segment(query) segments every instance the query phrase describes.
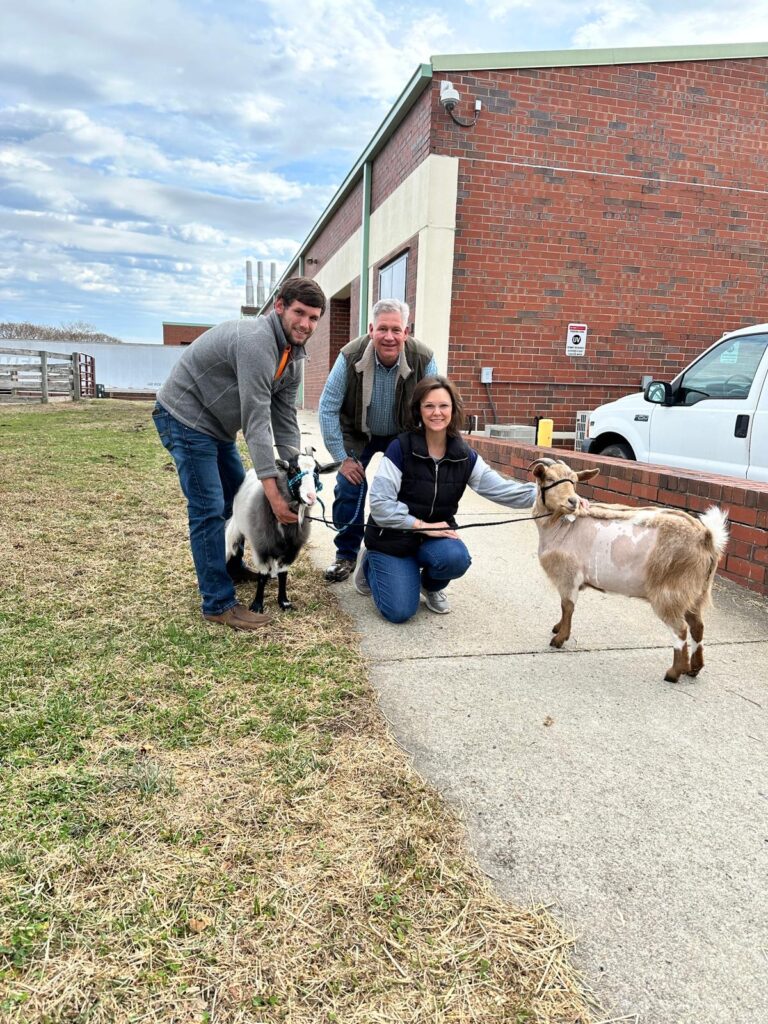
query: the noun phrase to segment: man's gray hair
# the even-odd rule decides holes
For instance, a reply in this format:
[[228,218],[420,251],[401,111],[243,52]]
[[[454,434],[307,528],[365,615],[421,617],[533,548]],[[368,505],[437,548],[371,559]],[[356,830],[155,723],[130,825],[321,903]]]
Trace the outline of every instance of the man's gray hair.
[[403,326],[407,327],[410,313],[408,304],[392,298],[382,299],[375,303],[372,310],[372,321],[375,325],[377,318],[383,314],[395,313],[400,315]]

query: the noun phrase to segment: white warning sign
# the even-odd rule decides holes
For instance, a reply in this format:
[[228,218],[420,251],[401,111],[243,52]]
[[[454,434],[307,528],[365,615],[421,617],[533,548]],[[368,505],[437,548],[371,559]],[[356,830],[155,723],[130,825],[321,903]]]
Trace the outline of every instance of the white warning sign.
[[566,355],[571,356],[583,356],[585,351],[586,345],[588,328],[586,324],[580,324],[570,323],[567,329]]

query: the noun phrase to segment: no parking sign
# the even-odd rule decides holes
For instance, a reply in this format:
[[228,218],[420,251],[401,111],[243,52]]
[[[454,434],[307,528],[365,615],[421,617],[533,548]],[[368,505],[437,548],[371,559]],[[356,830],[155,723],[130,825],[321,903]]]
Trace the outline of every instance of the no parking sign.
[[578,324],[572,323],[568,325],[567,334],[566,355],[571,356],[583,356],[586,346],[588,327],[586,324]]

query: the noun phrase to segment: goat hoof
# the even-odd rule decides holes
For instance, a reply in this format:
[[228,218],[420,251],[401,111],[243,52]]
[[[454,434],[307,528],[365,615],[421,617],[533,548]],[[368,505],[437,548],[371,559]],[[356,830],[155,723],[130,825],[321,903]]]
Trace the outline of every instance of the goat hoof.
[[263,602],[254,601],[249,607],[250,611],[260,614],[264,612],[264,607]]
[[675,674],[670,669],[665,675],[664,680],[669,682],[673,682],[673,683],[677,682],[679,678],[679,674]]
[[552,633],[555,634],[559,632],[560,628],[560,624],[559,622],[553,626],[551,630]]
[[284,611],[292,611],[294,607],[291,601],[278,601],[279,607]]
[[565,641],[564,639],[560,639],[556,636],[550,640],[550,646],[558,649],[562,648]]

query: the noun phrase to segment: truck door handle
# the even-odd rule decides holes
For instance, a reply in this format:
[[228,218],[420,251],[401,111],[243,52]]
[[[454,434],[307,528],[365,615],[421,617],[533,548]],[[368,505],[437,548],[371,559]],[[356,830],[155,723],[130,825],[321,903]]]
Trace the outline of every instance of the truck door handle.
[[745,414],[737,415],[735,424],[734,437],[739,438],[746,438],[747,436],[750,416]]

